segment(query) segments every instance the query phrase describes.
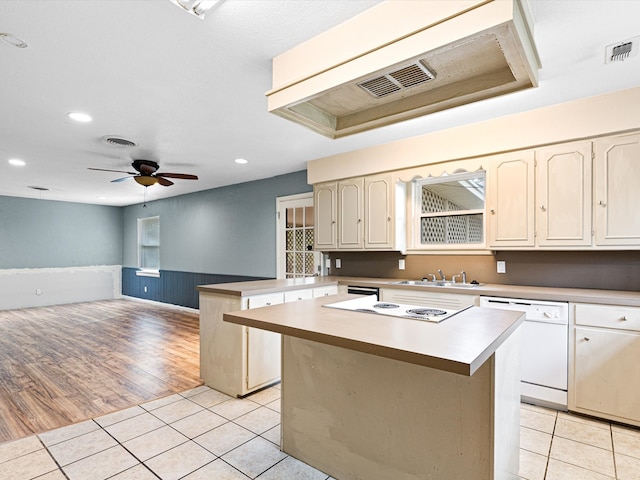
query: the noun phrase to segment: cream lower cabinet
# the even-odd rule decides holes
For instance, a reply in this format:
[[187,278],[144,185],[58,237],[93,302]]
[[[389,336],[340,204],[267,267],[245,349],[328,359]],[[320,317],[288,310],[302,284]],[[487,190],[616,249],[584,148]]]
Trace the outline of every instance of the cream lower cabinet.
[[380,300],[385,302],[424,306],[432,306],[456,310],[479,304],[479,296],[471,294],[459,294],[453,293],[399,289],[380,289]]
[[584,304],[571,304],[574,324],[571,349],[569,399],[569,409],[577,412],[635,425],[640,427],[640,346],[640,308]]
[[223,314],[228,312],[274,305],[285,302],[298,301],[338,293],[338,285],[332,285],[243,297],[238,296],[200,292],[200,374],[205,384],[217,390],[232,396],[243,396],[263,387],[279,381],[281,373],[281,338],[279,334],[259,329],[223,322]]
[[[281,336],[273,332],[244,326],[246,334],[246,392],[252,391],[270,383],[277,381],[280,377],[281,351]],[[285,295],[280,293],[247,297],[248,307],[250,309],[279,304],[285,302]]]
[[595,145],[595,179],[594,183],[595,209],[595,242],[597,246],[640,246],[640,187],[640,134],[633,134],[608,137],[596,140]]

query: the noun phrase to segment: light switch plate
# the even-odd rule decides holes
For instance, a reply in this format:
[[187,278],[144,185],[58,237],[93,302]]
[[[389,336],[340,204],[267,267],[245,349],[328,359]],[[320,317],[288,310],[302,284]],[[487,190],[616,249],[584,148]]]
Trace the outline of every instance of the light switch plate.
[[497,273],[506,273],[506,262],[504,261],[497,261]]
[[341,259],[335,259],[335,268],[337,269],[341,268]]
[[405,270],[405,259],[399,259],[399,261],[398,266],[399,270]]

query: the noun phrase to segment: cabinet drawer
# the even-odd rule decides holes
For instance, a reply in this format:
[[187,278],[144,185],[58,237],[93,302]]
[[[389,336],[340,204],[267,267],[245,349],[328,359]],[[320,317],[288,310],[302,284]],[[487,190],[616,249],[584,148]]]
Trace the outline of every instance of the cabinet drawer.
[[272,294],[268,294],[252,296],[248,297],[248,307],[249,309],[279,304],[283,303],[284,298],[282,293],[276,293]]
[[286,291],[284,294],[284,299],[285,303],[303,300],[313,298],[313,289],[299,289],[301,290]]
[[609,306],[605,305],[581,304],[575,304],[575,324],[580,325],[627,330],[640,331],[640,307]]
[[338,286],[336,285],[331,285],[329,286],[317,287],[313,289],[313,296],[314,298],[332,295],[338,294]]

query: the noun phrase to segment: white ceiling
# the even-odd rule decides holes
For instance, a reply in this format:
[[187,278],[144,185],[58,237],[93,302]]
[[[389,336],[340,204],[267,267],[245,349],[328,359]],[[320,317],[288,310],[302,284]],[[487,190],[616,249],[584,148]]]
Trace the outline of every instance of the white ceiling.
[[[23,50],[0,42],[0,195],[122,206],[142,202],[144,188],[132,181],[109,182],[126,175],[86,170],[90,167],[130,171],[132,158],[157,160],[164,171],[197,174],[199,181],[177,180],[172,187],[153,186],[147,189],[147,201],[306,169],[308,160],[481,120],[640,85],[640,56],[604,65],[605,46],[640,35],[640,0],[530,0],[535,40],[542,62],[539,87],[336,140],[328,139],[267,112],[265,92],[270,89],[272,57],[378,3],[378,0],[223,0],[203,21],[186,13],[167,0],[1,0],[0,5],[0,31],[21,37],[30,45]],[[107,134],[134,140],[139,146],[131,149],[110,146],[100,139]],[[90,124],[76,124],[65,116],[70,111],[84,111],[94,118]],[[8,158],[21,158],[28,164],[22,168],[9,165]],[[233,160],[240,157],[250,160],[247,165],[236,165]],[[49,191],[36,191],[28,186],[47,187]]]

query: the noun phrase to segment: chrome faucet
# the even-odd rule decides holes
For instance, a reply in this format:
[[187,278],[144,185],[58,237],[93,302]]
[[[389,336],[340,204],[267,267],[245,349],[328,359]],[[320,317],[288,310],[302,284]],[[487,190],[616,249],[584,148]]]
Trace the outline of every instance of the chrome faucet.
[[452,283],[456,283],[456,277],[462,277],[462,284],[466,284],[467,283],[466,278],[466,272],[462,270],[460,274],[453,275],[452,279]]
[[439,269],[437,270],[440,276],[442,281],[446,281],[446,278],[441,269]]
[[430,280],[426,277],[431,277],[430,281],[436,281],[436,276],[434,274],[428,273],[423,279],[423,281],[427,280],[428,281]]

